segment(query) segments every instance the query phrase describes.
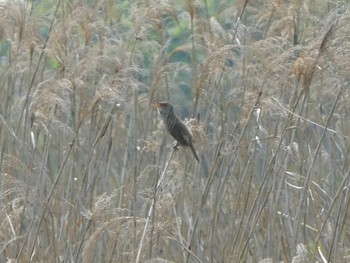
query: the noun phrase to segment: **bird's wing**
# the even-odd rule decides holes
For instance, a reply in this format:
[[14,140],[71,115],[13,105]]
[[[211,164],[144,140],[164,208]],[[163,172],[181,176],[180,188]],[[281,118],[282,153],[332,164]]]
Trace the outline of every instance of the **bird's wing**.
[[197,161],[199,162],[199,158],[193,144],[193,141],[192,136],[189,130],[186,125],[179,120],[177,120],[174,124],[173,128],[170,131],[171,135],[175,138],[180,145],[189,146],[191,149]]
[[180,145],[190,146],[190,145],[192,141],[192,137],[190,132],[185,124],[178,120],[170,131],[171,135],[177,140]]

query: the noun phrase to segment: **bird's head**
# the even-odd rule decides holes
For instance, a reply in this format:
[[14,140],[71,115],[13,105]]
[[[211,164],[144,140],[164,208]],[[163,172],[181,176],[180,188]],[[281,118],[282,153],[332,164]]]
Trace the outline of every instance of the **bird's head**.
[[160,102],[155,102],[155,107],[158,108],[159,111],[161,115],[165,116],[169,114],[169,113],[173,113],[173,109],[172,105],[168,102],[164,101]]

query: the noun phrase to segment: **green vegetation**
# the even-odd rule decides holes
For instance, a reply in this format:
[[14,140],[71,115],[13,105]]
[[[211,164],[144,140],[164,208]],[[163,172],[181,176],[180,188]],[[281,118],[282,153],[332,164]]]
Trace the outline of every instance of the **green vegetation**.
[[[221,0],[162,0],[142,1],[82,0],[32,1],[10,0],[0,2],[0,155],[0,201],[1,209],[0,262],[310,262],[350,262],[350,188],[350,161],[350,98],[349,85],[350,59],[350,10],[347,1]],[[172,150],[173,139],[166,133],[161,120],[152,104],[158,100],[170,100],[178,115],[183,118],[191,131],[201,163],[197,163],[189,149]]]

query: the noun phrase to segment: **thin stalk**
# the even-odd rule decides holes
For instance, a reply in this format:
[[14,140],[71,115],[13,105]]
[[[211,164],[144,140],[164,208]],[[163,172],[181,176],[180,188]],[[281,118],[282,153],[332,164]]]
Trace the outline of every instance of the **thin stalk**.
[[[146,220],[143,232],[139,245],[135,262],[138,263],[140,260],[142,250],[144,242],[148,227],[149,223],[151,220],[153,212],[155,208],[155,204],[156,200],[155,195],[152,201],[152,203],[148,211]],[[168,168],[171,160],[173,156],[174,151],[172,151],[166,163],[161,175],[160,176],[158,181],[156,184],[155,192],[157,192],[160,187],[161,184]]]

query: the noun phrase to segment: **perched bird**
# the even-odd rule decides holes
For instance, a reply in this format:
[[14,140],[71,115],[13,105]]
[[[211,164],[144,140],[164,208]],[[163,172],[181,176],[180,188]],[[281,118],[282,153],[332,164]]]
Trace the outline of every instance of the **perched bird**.
[[172,136],[176,139],[177,143],[177,145],[173,148],[176,149],[178,145],[190,147],[197,161],[199,162],[199,158],[194,147],[193,142],[192,136],[186,125],[175,115],[173,107],[169,102],[164,101],[162,102],[156,102],[155,105],[158,109],[161,116],[165,125]]

